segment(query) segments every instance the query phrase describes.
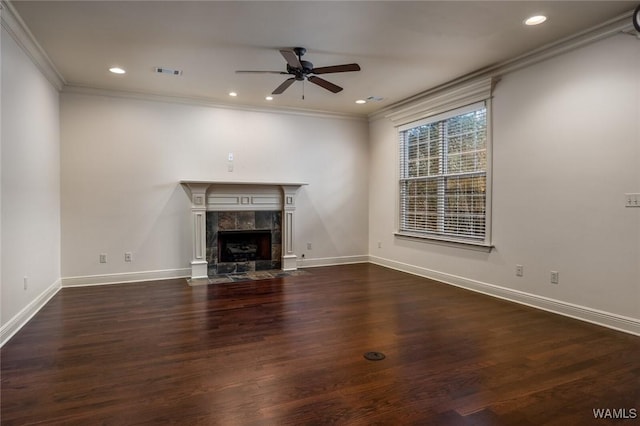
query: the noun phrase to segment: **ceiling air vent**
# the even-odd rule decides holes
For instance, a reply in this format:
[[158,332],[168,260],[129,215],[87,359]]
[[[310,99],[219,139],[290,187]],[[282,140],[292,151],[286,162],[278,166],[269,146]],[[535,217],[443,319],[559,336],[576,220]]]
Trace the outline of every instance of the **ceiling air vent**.
[[178,76],[182,75],[182,70],[176,70],[164,67],[157,67],[154,69],[156,73],[163,74]]
[[367,103],[368,102],[380,102],[384,100],[384,98],[383,97],[375,96],[370,96],[366,98]]

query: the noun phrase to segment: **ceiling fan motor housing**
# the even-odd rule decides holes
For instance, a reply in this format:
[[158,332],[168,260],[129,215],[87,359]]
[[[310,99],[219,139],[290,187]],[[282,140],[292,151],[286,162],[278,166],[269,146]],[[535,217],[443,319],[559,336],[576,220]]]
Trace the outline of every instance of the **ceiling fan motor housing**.
[[295,76],[296,80],[303,80],[305,76],[313,71],[313,64],[308,61],[300,61],[301,68],[293,67],[287,64],[287,72],[290,74]]

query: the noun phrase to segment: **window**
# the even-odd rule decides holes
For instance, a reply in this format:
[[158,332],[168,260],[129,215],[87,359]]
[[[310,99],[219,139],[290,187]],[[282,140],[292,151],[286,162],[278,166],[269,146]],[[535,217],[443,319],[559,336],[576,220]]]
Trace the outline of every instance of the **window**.
[[400,216],[399,233],[438,239],[468,242],[480,245],[488,245],[487,187],[488,183],[488,131],[486,102],[483,101],[399,127],[400,145]]

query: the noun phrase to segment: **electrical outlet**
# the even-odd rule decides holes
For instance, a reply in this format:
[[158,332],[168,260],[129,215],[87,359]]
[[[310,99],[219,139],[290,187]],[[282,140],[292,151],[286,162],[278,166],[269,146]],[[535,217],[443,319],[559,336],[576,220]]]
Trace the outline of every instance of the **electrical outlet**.
[[559,282],[559,272],[555,271],[551,271],[550,276],[550,282],[553,284],[558,284]]
[[124,261],[127,262],[132,262],[132,253],[130,252],[125,252],[124,257]]
[[523,265],[516,265],[516,276],[521,277],[523,277],[524,272]]
[[626,193],[625,196],[625,207],[640,207],[640,193]]
[[107,254],[103,253],[99,255],[99,262],[102,263],[107,263]]
[[307,244],[307,250],[311,250],[312,248],[312,244],[313,243],[309,242]]
[[23,282],[24,290],[27,290],[28,286],[28,277],[26,276],[24,276]]
[[378,248],[382,248],[382,242],[380,241],[379,240],[377,244]]

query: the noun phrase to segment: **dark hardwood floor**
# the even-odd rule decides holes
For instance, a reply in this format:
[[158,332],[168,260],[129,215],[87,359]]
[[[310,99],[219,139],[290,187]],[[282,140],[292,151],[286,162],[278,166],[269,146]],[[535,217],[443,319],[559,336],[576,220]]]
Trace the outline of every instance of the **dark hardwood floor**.
[[[176,424],[181,425],[375,425],[419,424],[424,425],[577,425],[638,424],[640,420],[640,338],[369,264],[308,269],[307,275],[240,283],[191,287],[183,280],[63,289],[17,334],[1,349],[1,425],[49,424],[88,425]],[[595,419],[593,409],[621,410],[634,420]],[[362,355],[369,350],[387,354],[383,361],[367,361]]]

